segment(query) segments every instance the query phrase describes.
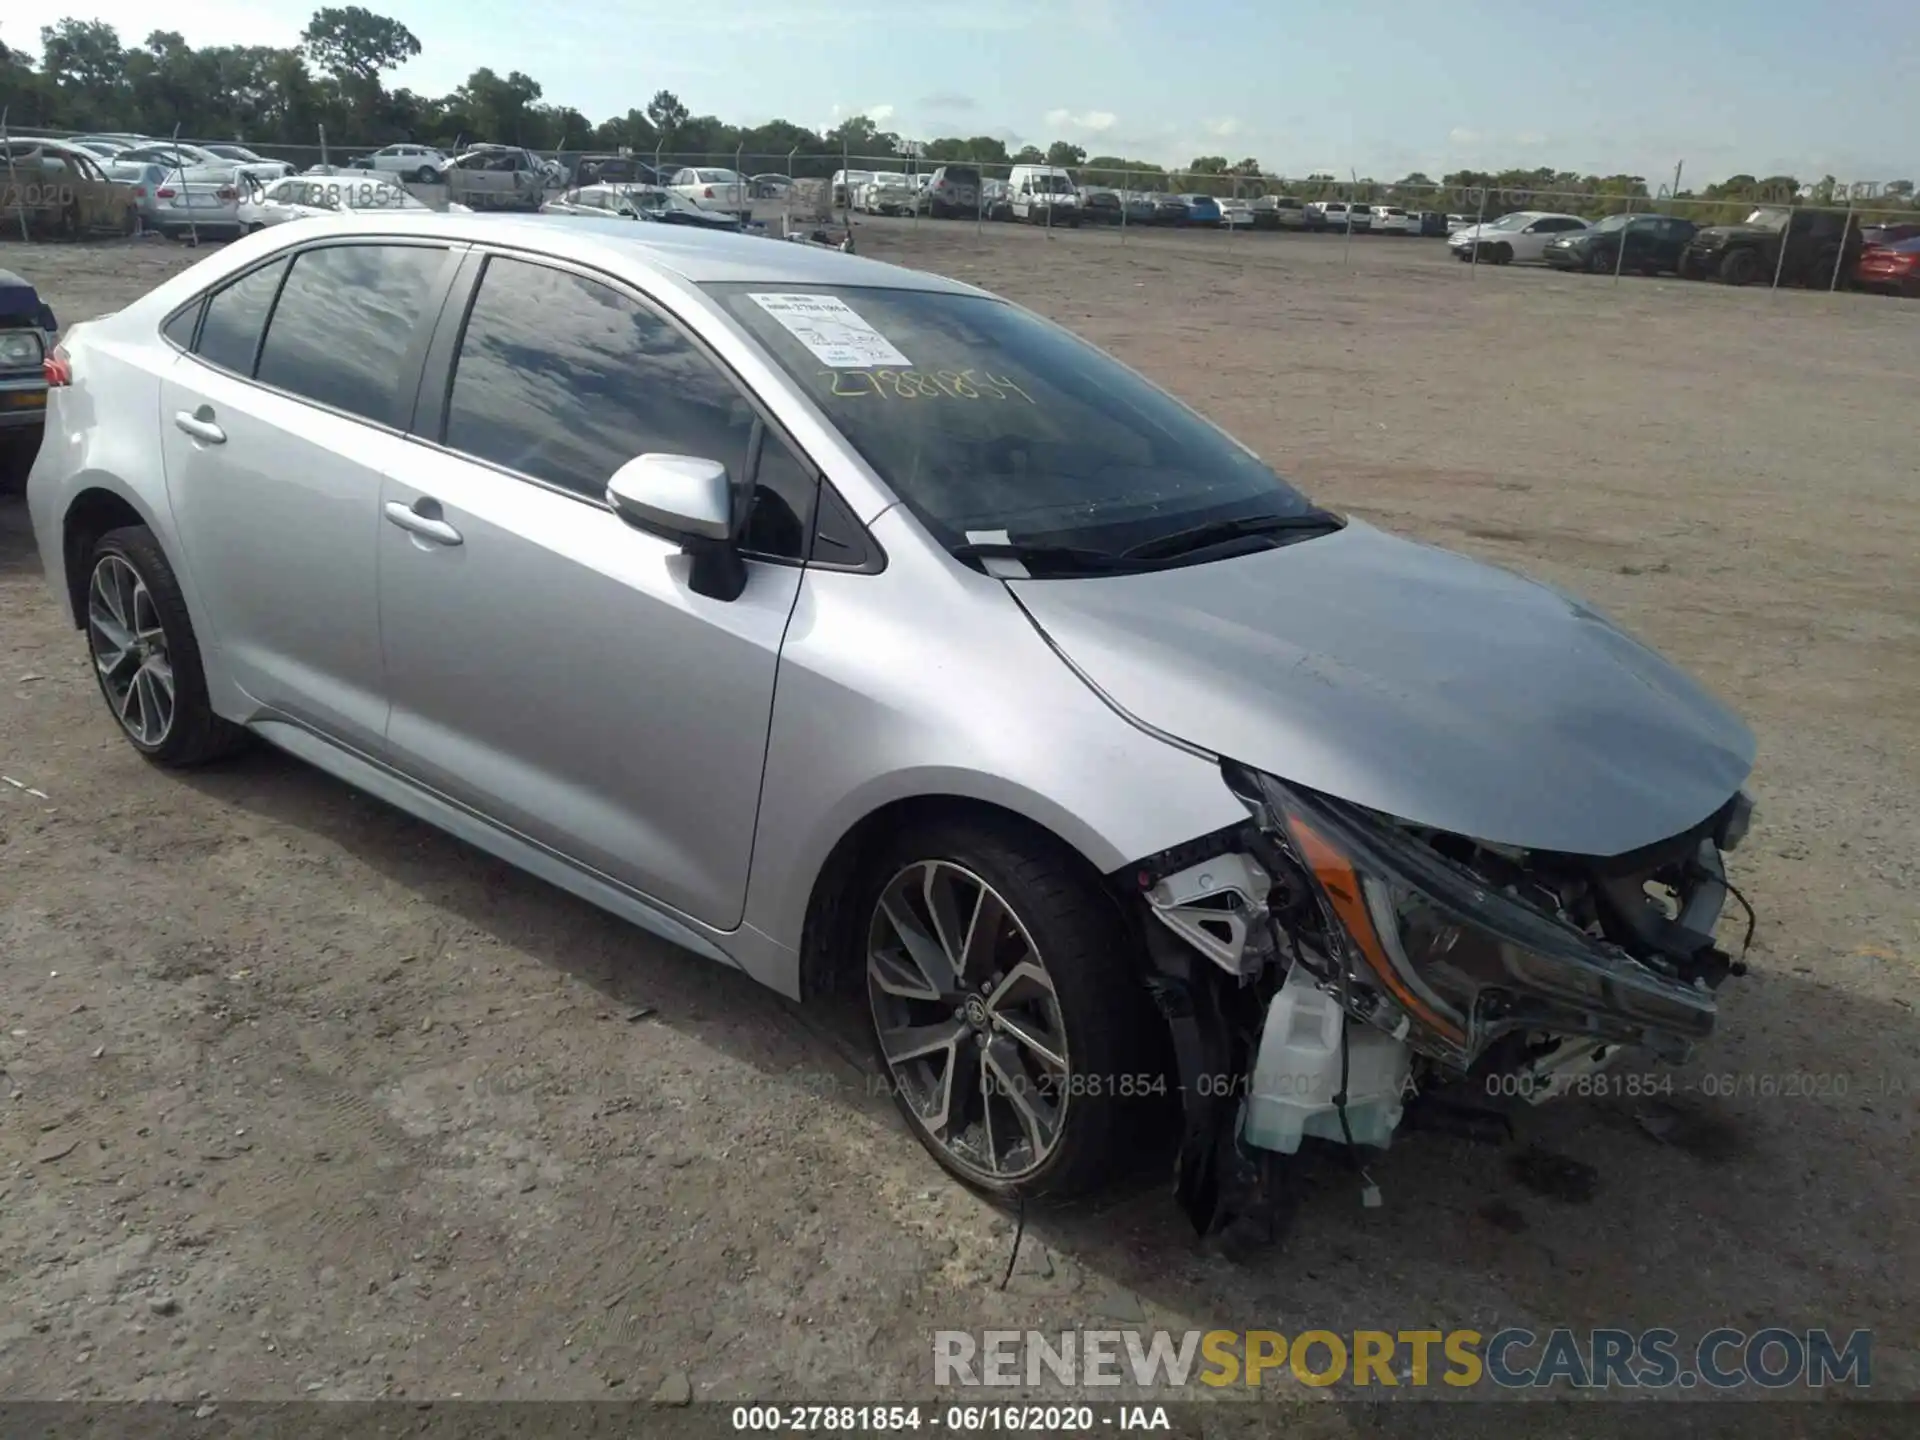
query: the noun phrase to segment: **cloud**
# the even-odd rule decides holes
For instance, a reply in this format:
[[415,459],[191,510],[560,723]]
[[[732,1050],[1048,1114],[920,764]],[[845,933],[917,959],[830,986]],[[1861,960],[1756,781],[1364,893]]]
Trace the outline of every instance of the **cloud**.
[[938,92],[921,98],[918,103],[919,107],[926,110],[952,112],[972,112],[980,109],[979,104],[973,97],[955,92]]
[[1513,137],[1514,143],[1522,147],[1536,147],[1546,144],[1548,137],[1537,131],[1523,131]]
[[866,107],[861,112],[877,124],[883,125],[895,115],[896,109],[892,104],[878,104]]
[[1111,112],[1091,111],[1075,114],[1061,107],[1047,112],[1044,118],[1047,124],[1054,129],[1093,134],[1102,134],[1111,130],[1118,122],[1118,117]]
[[1477,144],[1486,138],[1481,132],[1465,127],[1455,127],[1448,132],[1448,140],[1455,145],[1468,146]]
[[1204,121],[1204,126],[1209,135],[1221,139],[1230,138],[1240,133],[1243,127],[1239,119],[1229,117]]

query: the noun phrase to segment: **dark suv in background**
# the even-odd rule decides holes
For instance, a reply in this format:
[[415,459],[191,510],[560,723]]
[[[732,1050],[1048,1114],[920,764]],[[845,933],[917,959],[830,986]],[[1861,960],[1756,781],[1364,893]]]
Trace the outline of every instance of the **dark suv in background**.
[[1717,278],[1729,284],[1771,283],[1777,272],[1780,282],[1818,287],[1831,284],[1838,264],[1843,278],[1851,273],[1862,249],[1861,231],[1847,212],[1782,206],[1757,206],[1741,224],[1703,227],[1694,234],[1679,256],[1677,274],[1688,279]]
[[978,169],[972,165],[952,164],[940,166],[931,173],[925,193],[927,211],[936,218],[975,217],[979,212],[982,178]]

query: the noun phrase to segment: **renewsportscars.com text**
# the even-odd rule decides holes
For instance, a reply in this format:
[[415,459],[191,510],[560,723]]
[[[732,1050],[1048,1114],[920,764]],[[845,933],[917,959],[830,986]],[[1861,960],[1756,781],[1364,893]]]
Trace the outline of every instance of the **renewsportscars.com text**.
[[1673,1329],[1557,1328],[1542,1332],[1513,1326],[1489,1333],[1471,1330],[1235,1331],[1076,1330],[1053,1332],[1002,1330],[934,1332],[934,1384],[945,1387],[1066,1385],[1092,1388],[1132,1385],[1142,1389],[1259,1386],[1267,1376],[1286,1377],[1310,1386],[1349,1385],[1369,1387],[1688,1389],[1870,1387],[1872,1332],[1857,1329],[1841,1335],[1823,1328],[1716,1329],[1687,1342]]

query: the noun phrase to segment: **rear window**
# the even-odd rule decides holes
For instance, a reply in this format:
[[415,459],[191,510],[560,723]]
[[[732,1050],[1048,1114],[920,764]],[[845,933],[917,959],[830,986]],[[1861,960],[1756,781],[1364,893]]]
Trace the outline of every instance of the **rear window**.
[[979,185],[980,175],[977,169],[969,166],[946,166],[943,171],[943,178],[946,183],[954,184]]

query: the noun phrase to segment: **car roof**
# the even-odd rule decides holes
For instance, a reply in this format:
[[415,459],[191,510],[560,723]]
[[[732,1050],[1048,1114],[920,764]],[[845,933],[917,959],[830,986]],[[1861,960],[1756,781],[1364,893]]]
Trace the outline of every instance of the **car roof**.
[[638,226],[622,219],[511,213],[465,214],[435,212],[373,216],[362,214],[333,221],[303,222],[298,233],[302,240],[329,234],[373,238],[388,236],[438,236],[452,241],[520,246],[562,260],[656,271],[690,283],[733,282],[885,288],[964,294],[985,293],[961,282],[820,247],[786,242],[764,236],[672,226]]

